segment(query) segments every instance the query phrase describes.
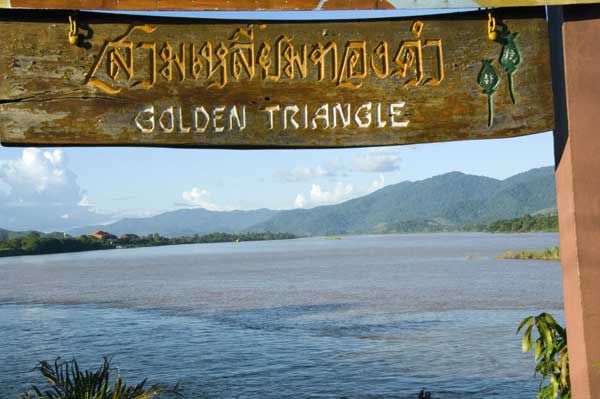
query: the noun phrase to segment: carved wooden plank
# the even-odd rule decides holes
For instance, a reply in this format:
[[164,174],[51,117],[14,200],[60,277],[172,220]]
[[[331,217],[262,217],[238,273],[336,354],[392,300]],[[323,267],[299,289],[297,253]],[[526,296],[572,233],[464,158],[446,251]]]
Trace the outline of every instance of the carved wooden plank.
[[[77,45],[68,44],[69,14],[56,11],[0,12],[0,133],[3,145],[122,145],[269,148],[370,146],[518,136],[553,129],[553,113],[546,19],[543,9],[504,9],[496,11],[498,42],[487,39],[488,16],[483,12],[363,22],[288,22],[250,23],[173,19],[82,13],[76,16]],[[510,77],[514,88],[511,98]]]
[[390,9],[429,9],[499,7],[537,6],[598,3],[600,0],[284,0],[246,0],[242,1],[234,0],[0,0],[0,8],[31,8],[54,9],[103,10],[317,10],[321,9],[328,10]]

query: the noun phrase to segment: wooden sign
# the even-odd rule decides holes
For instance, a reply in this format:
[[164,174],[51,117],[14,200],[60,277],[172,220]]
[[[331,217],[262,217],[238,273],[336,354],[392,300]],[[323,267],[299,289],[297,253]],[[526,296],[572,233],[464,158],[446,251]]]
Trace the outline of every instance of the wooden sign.
[[496,11],[492,21],[482,12],[390,20],[331,22],[233,22],[133,17],[129,16],[81,13],[72,18],[67,12],[38,11],[0,12],[0,133],[3,145],[120,145],[261,148],[341,147],[386,145],[519,136],[553,129],[553,115],[547,26],[543,9],[505,9]]
[[284,1],[276,0],[255,0],[233,1],[211,0],[0,0],[0,8],[33,8],[56,9],[101,10],[348,10],[371,9],[421,9],[476,8],[534,6],[542,6],[576,4],[596,3],[600,0],[288,0]]

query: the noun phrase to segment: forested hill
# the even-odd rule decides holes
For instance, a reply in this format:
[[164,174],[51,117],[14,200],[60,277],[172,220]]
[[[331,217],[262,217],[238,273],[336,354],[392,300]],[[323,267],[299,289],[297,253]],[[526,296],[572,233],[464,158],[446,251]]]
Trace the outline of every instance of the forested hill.
[[145,235],[156,233],[166,237],[191,236],[195,234],[202,235],[217,232],[230,233],[237,233],[250,230],[250,227],[267,220],[276,215],[278,211],[263,209],[247,211],[218,212],[199,208],[197,209],[184,209],[163,213],[152,217],[140,218],[128,218],[106,225],[89,226],[70,230],[69,234],[76,236],[83,234],[89,234],[97,230],[106,230],[116,235],[129,234]]
[[283,232],[299,235],[325,235],[367,233],[383,233],[454,229],[467,225],[480,225],[503,219],[517,218],[526,214],[553,212],[556,207],[554,172],[552,166],[524,172],[504,180],[453,172],[414,182],[405,182],[387,186],[371,194],[339,204],[308,209],[298,209],[283,211],[266,210],[219,212],[202,209],[186,209],[169,212],[149,218],[125,219],[105,226],[90,226],[69,231],[73,235],[88,234],[96,230],[106,230],[114,234],[134,233],[140,235],[156,233],[170,237],[219,232],[233,233],[246,232]]
[[388,186],[369,195],[336,205],[319,207],[305,210],[301,209],[285,211],[262,223],[251,227],[249,231],[284,231],[300,235],[331,235],[336,234],[400,232],[435,230],[445,227],[449,228],[472,224],[483,224],[498,220],[515,218],[527,214],[552,211],[556,208],[554,173],[552,166],[528,171],[502,180],[453,172],[414,182],[405,182]]

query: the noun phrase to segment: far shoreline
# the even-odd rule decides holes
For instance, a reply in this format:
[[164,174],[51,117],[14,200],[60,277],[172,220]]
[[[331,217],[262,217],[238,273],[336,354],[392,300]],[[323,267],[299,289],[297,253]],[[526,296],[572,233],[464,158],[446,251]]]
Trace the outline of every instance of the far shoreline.
[[143,236],[132,234],[124,234],[119,237],[103,231],[98,231],[89,235],[84,235],[77,237],[69,237],[58,238],[50,236],[44,236],[36,232],[7,240],[0,241],[0,258],[73,253],[122,249],[141,248],[195,244],[226,243],[235,243],[253,241],[269,241],[295,239],[300,237],[287,233],[251,233],[231,234],[218,232],[204,235],[185,236],[169,238],[154,234]]

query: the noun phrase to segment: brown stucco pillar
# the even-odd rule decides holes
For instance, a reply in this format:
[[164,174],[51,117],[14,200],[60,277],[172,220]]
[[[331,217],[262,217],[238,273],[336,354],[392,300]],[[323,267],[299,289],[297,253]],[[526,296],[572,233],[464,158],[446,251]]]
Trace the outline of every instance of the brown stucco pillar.
[[[564,7],[562,29],[562,58],[559,53],[560,37],[552,36],[555,106],[557,119],[555,135],[556,183],[560,230],[561,259],[563,270],[563,287],[573,394],[573,399],[600,399],[600,369],[592,364],[600,362],[600,7],[596,5]],[[554,21],[550,12],[551,27],[560,35],[560,25]],[[564,60],[564,71],[560,63],[560,59]]]

